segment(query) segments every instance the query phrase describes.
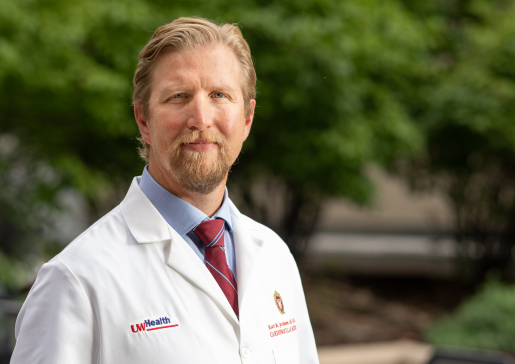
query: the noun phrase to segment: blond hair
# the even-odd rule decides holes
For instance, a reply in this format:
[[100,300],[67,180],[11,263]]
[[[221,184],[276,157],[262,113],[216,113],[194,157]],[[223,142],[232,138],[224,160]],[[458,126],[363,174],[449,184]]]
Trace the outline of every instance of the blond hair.
[[[249,117],[251,110],[250,101],[256,97],[256,75],[249,47],[237,25],[233,24],[217,24],[206,19],[194,17],[181,17],[156,29],[152,37],[139,54],[138,63],[133,80],[133,105],[143,105],[143,116],[148,122],[149,116],[149,102],[152,84],[152,71],[157,60],[164,50],[180,51],[206,45],[226,45],[234,52],[242,67],[241,82],[244,102],[245,116]],[[142,137],[138,137],[141,144],[139,152],[141,158],[148,162],[150,149],[150,145],[144,141]]]

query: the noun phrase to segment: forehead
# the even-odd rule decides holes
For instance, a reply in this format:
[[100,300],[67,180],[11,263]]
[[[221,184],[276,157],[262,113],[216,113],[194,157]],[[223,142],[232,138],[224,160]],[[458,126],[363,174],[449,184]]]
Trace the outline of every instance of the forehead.
[[209,45],[186,50],[175,51],[166,49],[156,62],[153,72],[153,91],[159,91],[162,87],[171,88],[189,88],[193,87],[198,88],[215,88],[223,86],[230,87],[241,90],[240,80],[241,70],[241,65],[233,51],[228,47],[224,45]]

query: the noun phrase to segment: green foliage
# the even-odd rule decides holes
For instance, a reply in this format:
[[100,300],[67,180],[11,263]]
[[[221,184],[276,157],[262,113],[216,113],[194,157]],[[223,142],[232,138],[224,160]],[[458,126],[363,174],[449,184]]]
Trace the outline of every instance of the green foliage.
[[20,148],[18,141],[13,135],[0,135],[0,187],[0,239],[0,291],[2,287],[10,291],[14,291],[26,282],[29,267],[19,261],[22,257],[26,260],[33,260],[35,255],[43,255],[46,246],[52,246],[53,242],[43,234],[43,230],[51,228],[51,222],[49,218],[49,212],[57,208],[54,202],[54,197],[60,187],[59,180],[51,168],[40,160],[19,152]]
[[[143,30],[148,26],[150,15],[143,1],[129,1],[118,4],[102,1],[11,1],[1,0],[0,5],[3,10],[0,15],[0,57],[1,61],[0,74],[1,95],[0,106],[3,111],[2,133],[14,134],[25,148],[47,162],[61,174],[64,184],[71,185],[90,197],[109,183],[112,176],[128,176],[127,150],[133,148],[132,137],[138,132],[131,118],[130,102],[131,76],[141,44],[145,42],[149,34]],[[136,162],[130,173],[139,170]]]
[[[131,177],[140,173],[143,165],[137,159],[135,138],[137,131],[131,108],[131,81],[139,52],[157,26],[181,16],[201,16],[223,22],[238,22],[252,49],[258,76],[258,106],[253,130],[231,179],[246,195],[260,177],[272,178],[291,192],[283,202],[292,206],[282,219],[287,238],[299,233],[308,235],[303,226],[313,225],[321,198],[338,195],[363,204],[372,197],[372,186],[363,173],[364,166],[370,163],[386,164],[398,157],[411,155],[423,145],[423,137],[405,105],[414,94],[413,82],[424,79],[430,67],[425,50],[433,34],[409,15],[399,2],[315,0],[291,1],[156,1],[133,0],[114,2],[98,0],[0,0],[0,108],[3,112],[0,133],[17,140],[16,153],[27,167],[38,164],[52,171],[52,182],[41,179],[38,173],[27,173],[22,183],[6,178],[5,185],[14,185],[18,193],[10,196],[25,196],[24,189],[30,188],[30,202],[18,197],[0,199],[0,207],[17,212],[4,219],[5,225],[18,232],[2,242],[2,251],[12,257],[22,257],[30,245],[21,241],[43,241],[29,238],[41,230],[42,220],[36,212],[35,200],[55,208],[57,191],[70,186],[84,195],[97,209],[101,200],[127,185]],[[10,159],[0,155],[3,171],[8,171]],[[259,203],[260,199],[247,199],[248,206]]]
[[[425,50],[432,37],[424,25],[411,18],[398,2],[356,1],[346,2],[325,0],[321,1],[274,1],[249,8],[233,7],[229,21],[239,21],[252,50],[258,76],[258,95],[257,110],[252,132],[231,178],[231,185],[238,188],[243,196],[244,212],[274,228],[284,237],[296,257],[302,254],[316,221],[321,201],[330,196],[340,196],[359,203],[367,203],[373,195],[373,187],[364,174],[364,166],[370,163],[387,164],[396,158],[410,156],[423,147],[423,138],[407,107],[406,100],[412,96],[413,84],[427,77],[431,70]],[[274,183],[267,183],[266,195],[258,192],[263,175]]]
[[2,114],[0,127],[0,252],[10,260],[2,263],[0,282],[10,290],[19,285],[20,267],[31,268],[19,263],[48,258],[44,252],[56,245],[43,232],[51,228],[51,212],[59,209],[57,198],[60,189],[71,186],[91,201],[118,181],[140,170],[136,157],[131,160],[127,152],[135,148],[132,139],[137,130],[131,121],[130,100],[131,76],[140,46],[148,37],[147,27],[151,17],[144,3],[140,1],[117,4],[101,1],[22,0],[18,1],[0,0],[0,107]]
[[476,279],[480,280],[488,270],[495,268],[504,269],[511,259],[510,251],[515,241],[515,141],[515,74],[513,66],[515,62],[515,1],[489,1],[471,0],[458,2],[438,1],[423,5],[414,5],[413,11],[427,23],[436,24],[439,36],[431,47],[434,54],[434,63],[438,73],[422,100],[419,114],[420,126],[425,136],[426,150],[409,161],[403,172],[417,187],[426,188],[436,186],[447,194],[455,210],[457,238],[464,246],[468,242],[481,245],[482,257],[476,261]]
[[[14,147],[0,147],[0,173],[3,189],[0,193],[0,251],[10,258],[26,259],[27,254],[42,255],[49,243],[41,236],[50,210],[59,208],[56,197],[61,189],[70,187],[81,193],[95,210],[105,210],[118,202],[131,177],[140,173],[144,164],[137,159],[135,138],[138,134],[131,107],[132,78],[139,52],[157,27],[180,16],[201,16],[223,22],[238,22],[251,47],[258,76],[258,96],[255,122],[240,159],[231,176],[230,189],[239,193],[244,210],[268,224],[273,223],[297,254],[314,227],[322,200],[335,195],[366,204],[373,196],[373,186],[363,172],[369,163],[392,167],[420,187],[437,186],[445,190],[456,207],[460,237],[482,242],[493,241],[491,256],[506,257],[515,233],[515,125],[512,121],[515,104],[515,22],[514,1],[471,0],[456,2],[441,0],[430,2],[363,0],[342,1],[336,0],[198,1],[130,0],[119,2],[96,0],[0,0],[0,109],[2,113],[0,140],[11,140]],[[270,218],[277,210],[277,200],[283,209],[277,223]],[[265,195],[254,192],[263,184],[272,186]]]
[[444,346],[457,346],[477,348],[503,350],[511,352],[515,351],[515,343],[513,339],[515,335],[515,323],[513,319],[515,315],[515,287],[494,281],[488,281],[480,292],[466,302],[452,315],[442,319],[429,328],[426,333],[426,340],[433,344]]
[[[0,283],[4,289],[5,288],[7,292],[13,292],[20,288],[22,285],[26,284],[28,280],[32,278],[29,270],[19,262],[8,259],[4,254],[0,252]],[[0,326],[1,328],[1,321]]]
[[409,155],[422,145],[422,137],[409,115],[404,103],[411,82],[425,73],[424,45],[429,41],[423,28],[406,14],[397,2],[368,1],[364,2],[316,1],[290,2],[286,1],[240,14],[241,24],[253,51],[258,75],[258,108],[251,139],[245,147],[240,169],[252,176],[257,169],[279,177],[294,185],[310,185],[324,196],[340,195],[362,203],[370,197],[370,185],[362,172],[364,165],[371,162],[386,163],[396,157]]

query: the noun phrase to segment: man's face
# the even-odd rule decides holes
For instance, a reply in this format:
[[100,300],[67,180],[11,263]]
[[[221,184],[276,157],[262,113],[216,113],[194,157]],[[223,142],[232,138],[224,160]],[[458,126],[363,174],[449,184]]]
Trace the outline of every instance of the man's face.
[[149,105],[149,118],[144,124],[138,121],[143,138],[151,145],[150,164],[154,163],[161,173],[170,177],[184,189],[203,194],[208,194],[225,181],[230,167],[239,155],[243,143],[250,131],[254,111],[255,101],[251,102],[251,114],[245,118],[243,96],[240,82],[241,66],[233,52],[227,46],[205,46],[193,50],[164,53],[157,62],[153,71],[153,81]]

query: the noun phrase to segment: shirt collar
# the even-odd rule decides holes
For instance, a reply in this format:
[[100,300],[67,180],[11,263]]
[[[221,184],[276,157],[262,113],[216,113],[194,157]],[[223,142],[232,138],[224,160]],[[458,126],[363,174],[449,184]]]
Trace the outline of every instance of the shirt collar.
[[[202,222],[210,219],[207,215],[192,205],[181,199],[168,191],[156,182],[150,174],[145,166],[139,183],[139,187],[167,222],[179,235],[184,236]],[[229,200],[227,188],[225,188],[223,201],[221,206],[211,219],[222,218],[225,222],[226,229],[232,233],[232,225]]]

